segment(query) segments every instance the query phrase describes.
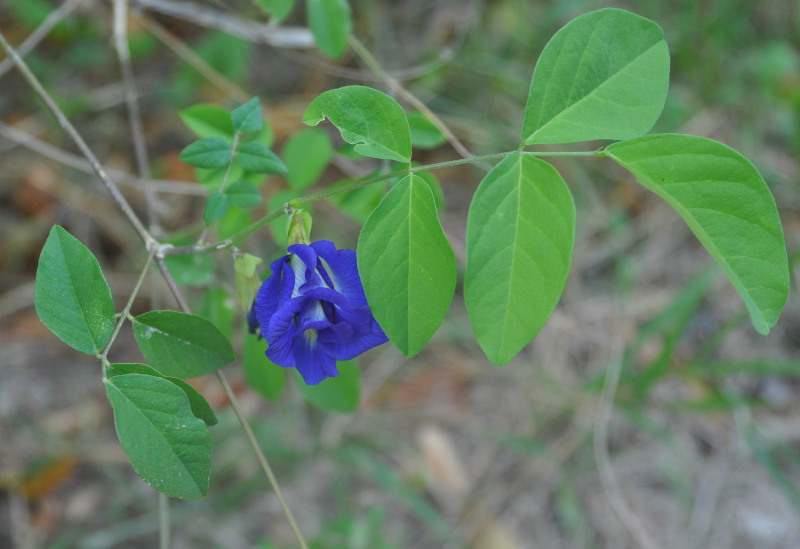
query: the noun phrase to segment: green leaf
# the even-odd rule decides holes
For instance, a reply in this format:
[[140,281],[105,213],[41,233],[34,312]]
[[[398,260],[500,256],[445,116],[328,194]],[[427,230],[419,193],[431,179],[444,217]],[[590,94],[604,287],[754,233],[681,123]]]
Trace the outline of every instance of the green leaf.
[[182,161],[189,165],[202,168],[219,168],[227,165],[231,159],[232,155],[231,148],[227,141],[218,137],[203,138],[191,144],[182,150],[179,156]]
[[193,131],[200,138],[213,137],[232,139],[234,134],[230,113],[221,106],[213,104],[197,104],[177,112],[179,116],[189,129]]
[[261,285],[261,280],[257,273],[257,268],[262,262],[261,258],[245,253],[234,253],[234,265],[235,283],[240,304],[245,312],[249,310],[258,291]]
[[289,185],[295,189],[302,189],[314,183],[321,176],[328,164],[333,154],[333,148],[326,132],[319,129],[308,128],[297,132],[287,141],[283,149],[283,158],[288,169],[287,178]]
[[217,233],[220,239],[226,239],[238,233],[253,223],[253,219],[247,211],[237,208],[230,208],[223,218],[219,221]]
[[429,186],[434,196],[437,211],[445,208],[445,201],[443,191],[440,182],[433,172],[429,171],[421,171],[415,173],[415,175],[426,182]]
[[285,20],[291,12],[295,4],[295,0],[256,0],[257,4],[264,9],[267,13],[271,15],[271,22],[278,24]]
[[211,192],[220,189],[224,180],[234,181],[244,177],[246,171],[235,163],[231,163],[218,168],[212,168],[208,169],[202,168],[195,168],[195,173],[199,183],[206,187]]
[[688,135],[664,134],[647,136],[611,145],[606,150],[606,155],[633,173],[641,184],[661,197],[681,215],[694,234],[723,268],[743,300],[756,330],[766,335],[776,323],[788,296],[789,284],[788,262],[781,223],[773,196],[760,174],[748,159],[726,145],[709,139]]
[[212,323],[229,342],[233,336],[233,322],[236,315],[236,301],[223,287],[217,286],[212,286],[203,292],[201,301],[198,309],[199,315]]
[[283,162],[265,145],[259,141],[252,141],[242,145],[237,151],[237,162],[245,169],[253,172],[262,173],[285,173],[287,169]]
[[301,375],[295,369],[295,376],[299,390],[310,404],[324,411],[330,412],[349,413],[355,411],[358,407],[360,395],[360,371],[355,360],[337,362],[338,376],[329,378],[316,385],[307,385],[303,380]]
[[246,103],[230,112],[230,117],[233,129],[237,133],[242,133],[252,131],[261,130],[263,126],[260,103],[258,97],[254,97]]
[[408,357],[417,354],[441,324],[454,295],[456,278],[456,266],[454,254],[444,234],[436,214],[434,197],[427,182],[413,175],[409,175],[394,185],[366,222],[358,241],[358,266],[366,296],[376,319],[392,342]]
[[308,24],[319,50],[328,57],[334,59],[338,58],[345,52],[352,25],[351,11],[347,0],[307,0]]
[[[381,184],[373,184],[329,196],[327,199],[337,205],[338,209],[345,213],[360,224],[363,225],[380,202],[384,195],[384,186]],[[355,181],[348,179],[333,184],[330,188],[334,188],[350,184]]]
[[339,129],[342,137],[346,142],[355,145],[354,151],[366,156],[403,162],[409,162],[411,157],[411,141],[408,121],[400,105],[393,99],[380,91],[362,86],[348,86],[324,92],[311,102],[304,115],[303,122],[314,127],[326,117]]
[[412,111],[407,113],[412,143],[414,147],[425,149],[433,149],[446,142],[446,139],[437,126],[421,113],[417,111]]
[[213,372],[233,362],[236,358],[230,343],[212,323],[202,317],[174,311],[152,311],[134,318],[132,322],[135,338],[147,362],[163,374],[182,379],[196,377]]
[[265,355],[267,347],[266,341],[251,334],[245,334],[243,357],[243,367],[245,379],[249,386],[270,401],[276,401],[280,396],[286,383],[286,369],[271,362]]
[[208,196],[204,212],[204,221],[207,223],[211,223],[224,216],[229,206],[229,201],[226,195],[218,191],[214,191]]
[[144,364],[128,363],[119,363],[115,364],[111,364],[106,373],[108,378],[110,378],[118,375],[137,374],[149,375],[163,378],[173,383],[181,389],[187,396],[193,415],[202,420],[208,426],[216,425],[218,421],[211,407],[205,398],[192,386],[183,380],[173,377],[165,376],[153,368]]
[[256,141],[260,141],[269,148],[272,147],[274,140],[274,136],[273,131],[268,121],[264,119],[264,126],[261,130],[254,132],[248,134],[245,138],[245,142]]
[[469,211],[467,225],[467,266],[464,285],[465,303],[475,335],[490,361],[498,365],[505,364],[533,339],[556,307],[564,288],[570,268],[575,229],[575,208],[571,193],[558,173],[550,164],[529,155],[520,153],[509,155],[484,178],[474,196]]
[[40,255],[35,282],[35,308],[42,323],[61,340],[72,348],[85,353],[94,354],[101,352],[111,337],[115,324],[115,310],[110,290],[98,262],[89,249],[60,226],[53,226]]
[[238,207],[247,208],[257,205],[261,200],[261,194],[255,186],[245,181],[241,180],[233,183],[226,188],[224,193],[231,204]]
[[654,22],[620,9],[606,8],[577,17],[557,32],[544,48],[535,68],[525,112],[522,136],[524,144],[566,143],[598,139],[622,140],[640,136],[651,129],[663,109],[669,82],[669,51],[661,28]]
[[[183,255],[169,255],[163,258],[171,274],[176,282],[181,285],[192,286],[202,286],[211,283],[214,279],[214,263],[209,254],[187,254]],[[193,241],[186,239],[175,239],[169,243],[177,246],[194,244]]]
[[106,392],[114,413],[114,420],[118,438],[138,475],[155,489],[171,497],[190,499],[204,498],[208,490],[211,462],[211,439],[206,424],[193,414],[186,394],[171,381],[156,376],[134,373],[114,376],[106,380]]

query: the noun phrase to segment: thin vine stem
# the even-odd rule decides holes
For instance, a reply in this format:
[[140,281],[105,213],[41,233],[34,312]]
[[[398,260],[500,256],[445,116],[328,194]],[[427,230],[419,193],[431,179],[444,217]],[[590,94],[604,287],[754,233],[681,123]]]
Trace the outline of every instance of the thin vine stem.
[[[231,157],[228,163],[219,188],[218,192],[222,193],[227,185],[234,161],[241,133],[237,132],[234,135],[233,142],[231,148]],[[205,219],[205,213],[204,218],[205,225],[203,230],[197,240],[197,245],[201,245],[204,241],[210,225]]]
[[474,155],[455,135],[450,129],[428,106],[409,91],[395,78],[386,71],[380,63],[352,33],[349,38],[349,43],[353,50],[376,75],[383,80],[390,89],[395,91],[433,123],[442,133],[455,150],[464,158],[470,158],[479,163],[479,158]]
[[227,185],[228,181],[232,168],[234,160],[237,150],[241,133],[237,132],[234,135],[233,142],[231,148],[231,158],[229,161],[221,183],[220,185],[219,192],[223,192]]
[[301,549],[309,549],[301,533],[291,510],[286,502],[277,480],[267,459],[263,452],[260,451],[260,446],[247,420],[244,416],[238,404],[238,400],[226,378],[222,372],[218,370],[215,374],[229,400],[234,413],[238,418],[247,438],[252,446],[259,449],[256,453],[261,467],[278,499],[282,508],[284,514],[287,519]]
[[238,245],[246,238],[271,222],[285,215],[294,207],[323,198],[354,190],[376,183],[414,173],[491,160],[502,159],[510,154],[517,153],[539,157],[557,157],[561,156],[582,157],[594,157],[603,156],[602,151],[519,151],[515,150],[447,161],[431,164],[415,166],[385,174],[363,178],[350,184],[323,191],[307,196],[294,199],[279,208],[274,210],[236,234],[222,241],[208,245],[181,246],[177,247],[165,246],[163,250],[163,255],[178,255],[211,253],[224,250],[230,247]]
[[143,268],[124,308],[120,315],[117,323],[112,334],[102,352],[97,355],[103,364],[105,370],[108,364],[107,356],[121,329],[123,324],[128,318],[133,304],[140,290],[147,275],[149,268],[153,261],[157,249],[154,246],[149,252]]
[[595,417],[594,432],[594,454],[600,480],[604,490],[613,510],[631,535],[636,539],[638,546],[644,549],[659,549],[659,545],[654,541],[646,527],[635,513],[623,495],[618,479],[611,464],[608,447],[608,430],[622,368],[622,354],[616,347],[612,353],[607,369],[603,386],[602,393]]
[[159,492],[158,497],[159,523],[159,549],[169,549],[171,545],[170,510],[170,500],[168,496]]
[[[132,140],[138,175],[145,181],[149,178],[150,164],[144,132],[132,64],[127,31],[129,9],[128,0],[113,0],[113,38],[121,71],[128,114],[128,122]],[[158,492],[159,528],[159,549],[171,549],[170,500],[165,494]],[[152,233],[159,234],[156,207],[157,196],[150,185],[143,185],[146,207],[147,228]],[[146,276],[156,248],[152,246],[141,279]],[[149,305],[153,306],[153,299]]]

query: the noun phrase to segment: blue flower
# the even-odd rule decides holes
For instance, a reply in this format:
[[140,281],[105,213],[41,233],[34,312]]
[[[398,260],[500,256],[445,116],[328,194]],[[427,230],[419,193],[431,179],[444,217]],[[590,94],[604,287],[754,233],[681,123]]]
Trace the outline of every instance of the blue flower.
[[271,274],[259,289],[251,314],[247,316],[252,328],[257,324],[268,344],[266,355],[272,362],[285,367],[296,367],[308,385],[316,384],[328,377],[338,376],[336,361],[352,359],[369,349],[389,340],[374,318],[367,302],[357,269],[356,254],[353,250],[337,250],[331,241],[319,241],[311,244],[293,244],[287,250],[291,253],[271,263]]

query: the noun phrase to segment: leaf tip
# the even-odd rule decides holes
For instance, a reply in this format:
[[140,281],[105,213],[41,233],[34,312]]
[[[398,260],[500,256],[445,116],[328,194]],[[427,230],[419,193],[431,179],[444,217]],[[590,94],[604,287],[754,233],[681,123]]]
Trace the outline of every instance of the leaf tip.
[[325,117],[323,113],[314,107],[313,102],[307,109],[303,117],[302,122],[308,126],[317,126]]

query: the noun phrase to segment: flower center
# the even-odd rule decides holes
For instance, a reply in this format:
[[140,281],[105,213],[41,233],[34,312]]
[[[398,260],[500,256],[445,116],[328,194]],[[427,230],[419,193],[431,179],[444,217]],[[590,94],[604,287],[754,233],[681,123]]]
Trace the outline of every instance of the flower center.
[[318,335],[318,331],[315,329],[306,329],[304,332],[304,336],[309,345],[313,346],[315,343]]

